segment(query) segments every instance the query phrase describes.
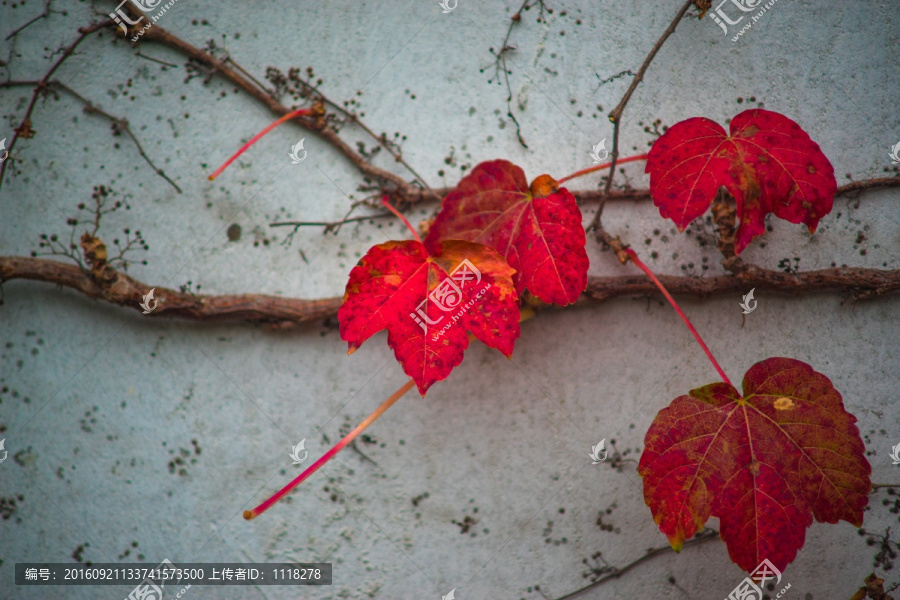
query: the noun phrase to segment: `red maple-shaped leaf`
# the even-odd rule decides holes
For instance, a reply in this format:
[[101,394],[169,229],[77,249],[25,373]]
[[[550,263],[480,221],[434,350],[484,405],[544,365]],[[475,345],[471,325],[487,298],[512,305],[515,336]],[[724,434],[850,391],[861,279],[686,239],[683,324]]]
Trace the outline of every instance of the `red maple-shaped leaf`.
[[828,379],[801,361],[787,358],[769,358],[751,367],[743,381],[744,397],[728,383],[710,384],[675,399],[670,406],[659,412],[647,434],[638,470],[644,481],[644,498],[660,528],[676,551],[705,524],[711,515],[720,519],[720,533],[734,562],[749,573],[766,558],[780,571],[794,559],[805,540],[805,531],[814,521],[834,523],[842,519],[860,527],[871,487],[869,466],[854,416],[845,411],[841,396]]
[[388,329],[388,343],[406,374],[414,380],[423,396],[432,384],[447,377],[462,360],[469,341],[468,333],[509,357],[520,333],[518,299],[512,281],[513,270],[497,252],[485,245],[462,241],[449,241],[438,245],[437,251],[430,254],[418,240],[382,243],[371,248],[350,273],[343,303],[338,312],[341,338],[348,342],[350,354],[372,335],[384,329]]
[[565,305],[575,301],[587,285],[588,258],[585,248],[586,238],[582,223],[582,215],[571,193],[554,185],[543,194],[536,195],[530,190],[522,168],[504,160],[496,160],[478,164],[443,201],[441,210],[431,227],[424,244],[431,250],[442,240],[457,239],[482,243],[496,249],[516,272],[514,279],[517,291],[528,290],[544,302]]
[[692,118],[673,125],[655,142],[648,155],[645,172],[650,173],[650,193],[662,216],[673,220],[680,230],[705,212],[723,184],[735,200],[740,224],[735,237],[735,252],[739,253],[765,230],[764,218],[769,212],[790,222],[807,224],[810,234],[814,232],[820,219],[831,211],[836,185],[833,167],[818,146],[798,124],[780,113],[753,108],[736,115],[730,123],[730,136],[717,122],[701,117]]

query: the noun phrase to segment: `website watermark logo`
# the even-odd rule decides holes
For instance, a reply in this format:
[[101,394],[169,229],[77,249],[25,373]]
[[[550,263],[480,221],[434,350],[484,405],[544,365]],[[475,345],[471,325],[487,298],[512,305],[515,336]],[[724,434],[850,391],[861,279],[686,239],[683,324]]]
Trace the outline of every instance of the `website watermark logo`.
[[158,305],[158,301],[154,297],[155,288],[152,288],[149,292],[142,297],[142,301],[139,305],[143,310],[143,314],[150,314],[156,309]]
[[[139,17],[136,21],[132,21],[126,12],[122,10],[122,6],[131,0],[123,0],[117,7],[115,11],[108,16],[113,19],[122,30],[124,35],[128,36],[128,29],[126,23],[131,26],[135,26],[143,20],[143,17]],[[137,3],[136,6],[140,7]]]
[[742,301],[739,305],[743,310],[743,315],[749,314],[754,311],[757,306],[757,302],[754,298],[754,294],[755,288],[752,288],[750,292],[742,297]]
[[[725,600],[763,600],[764,596],[762,588],[768,581],[774,579],[776,587],[780,582],[782,577],[781,573],[768,559],[764,559],[749,576],[744,579],[729,595]],[[780,599],[786,591],[792,587],[789,582],[774,598]]]
[[[307,156],[307,151],[304,150],[304,145],[305,138],[302,138],[298,143],[291,147],[291,151],[289,155],[292,161],[292,164],[298,164],[302,162]],[[302,156],[298,155],[301,150],[302,152]]]
[[[294,465],[299,465],[303,463],[306,459],[308,455],[308,450],[305,449],[305,438],[296,445],[292,447],[292,451],[289,455],[292,459]],[[302,450],[304,456],[300,457],[299,454]]]
[[[180,581],[180,575],[176,581],[176,575],[180,571],[169,559],[164,559],[157,567],[150,569],[147,577],[132,590],[125,600],[164,600],[163,591],[167,581],[169,583]],[[173,597],[178,600],[192,585],[187,585]]]
[[[743,22],[743,26],[732,36],[731,41],[735,42],[755,24],[778,0],[769,0],[763,4],[764,0],[723,0],[715,8],[708,13],[710,17],[722,30],[725,35],[731,35],[729,28],[736,26]],[[744,17],[749,17],[748,21],[744,22]],[[724,10],[727,4],[728,11]],[[732,19],[733,14],[737,19]],[[746,14],[756,12],[752,15]]]
[[[6,460],[8,456],[8,452],[5,448],[5,440],[6,438],[2,439],[4,440],[0,440],[0,451],[2,451],[2,457],[0,457],[0,464],[1,464]],[[900,447],[900,445],[897,446]]]
[[160,19],[165,12],[175,4],[179,0],[170,0],[163,5],[164,0],[123,0],[117,7],[115,11],[109,15],[117,24],[122,30],[127,38],[129,32],[126,24],[135,27],[146,19],[142,15],[136,20],[132,20],[122,8],[126,3],[130,3],[139,10],[145,13],[148,13],[158,8],[161,9],[154,15],[149,15],[149,20],[140,31],[136,31],[131,41],[136,42]]
[[[8,138],[3,138],[0,142],[0,163],[4,162],[9,155],[9,153],[6,149],[6,139]],[[900,144],[897,145],[900,146]]]
[[[890,453],[890,457],[893,465],[900,465],[900,442],[896,446],[892,447],[892,453]],[[2,448],[2,442],[0,442],[0,448]]]
[[[592,149],[590,155],[594,163],[595,164],[599,164],[605,161],[608,157],[609,153],[605,147],[606,142],[606,138],[604,138],[596,145]],[[602,158],[600,155],[601,151],[603,153]]]
[[[464,304],[462,303],[464,296],[463,291],[467,285],[476,286],[481,282],[482,276],[480,272],[468,259],[464,259],[442,282],[429,293],[427,298],[418,305],[415,313],[410,313],[410,317],[417,322],[427,336],[429,326],[439,326],[440,330],[432,336],[432,341],[437,341],[454,324],[492,287],[488,282],[473,298]],[[439,315],[438,319],[433,319],[427,315],[427,305],[429,301],[444,313],[453,313]]]
[[[896,165],[900,164],[900,140],[898,143],[892,147],[891,152],[888,156],[891,158],[892,164]],[[0,143],[0,151],[3,147],[1,141]],[[2,162],[3,158],[0,158],[0,162]]]
[[440,0],[439,4],[442,9],[442,13],[446,14],[453,11],[458,5],[458,0]]
[[[598,464],[605,461],[608,455],[608,450],[605,449],[605,442],[606,438],[603,438],[597,445],[592,447],[589,456],[592,460],[592,464]],[[604,452],[602,458],[600,456],[600,452]]]

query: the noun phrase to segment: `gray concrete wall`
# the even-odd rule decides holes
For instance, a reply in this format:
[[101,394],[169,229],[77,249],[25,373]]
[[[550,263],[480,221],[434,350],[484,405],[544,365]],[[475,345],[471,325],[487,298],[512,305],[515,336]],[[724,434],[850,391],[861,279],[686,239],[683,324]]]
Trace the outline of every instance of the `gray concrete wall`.
[[[717,377],[674,311],[654,300],[623,298],[598,306],[547,312],[524,324],[512,361],[475,342],[460,367],[423,399],[411,393],[372,427],[360,454],[347,449],[269,513],[250,523],[239,515],[299,473],[287,453],[302,438],[314,459],[406,381],[381,333],[349,358],[335,328],[316,325],[289,332],[152,319],[42,283],[6,282],[0,316],[0,421],[10,458],[0,466],[0,497],[24,497],[0,526],[0,598],[121,598],[127,587],[24,588],[12,585],[15,562],[134,561],[325,561],[334,563],[334,585],[322,588],[191,588],[183,598],[439,598],[455,587],[458,599],[554,599],[587,583],[584,561],[599,551],[610,566],[624,566],[665,541],[645,505],[635,463],[590,466],[589,448],[605,437],[636,459],[654,415],[676,397]],[[242,143],[273,120],[271,113],[220,80],[187,82],[184,57],[149,43],[140,53],[178,66],[163,68],[107,34],[87,39],[56,77],[111,114],[125,116],[151,158],[184,190],[179,194],[143,162],[133,144],[68,96],[40,102],[33,119],[37,135],[16,145],[20,173],[7,177],[0,195],[0,255],[29,255],[43,233],[69,234],[65,221],[99,184],[110,186],[132,207],[105,217],[99,235],[108,242],[125,228],[140,229],[150,248],[128,272],[143,282],[176,288],[190,281],[204,293],[264,293],[311,298],[341,295],[350,268],[372,243],[407,237],[397,222],[345,227],[335,236],[303,228],[287,248],[268,224],[278,219],[335,220],[345,214],[362,178],[342,156],[314,135],[285,125],[258,144],[213,184],[205,177]],[[639,65],[681,2],[547,2],[555,11],[539,24],[533,8],[514,32],[510,83],[527,150],[520,147],[505,108],[506,88],[493,82],[492,48],[499,48],[516,3],[462,1],[446,15],[435,2],[217,2],[180,0],[158,23],[198,47],[210,40],[259,78],[267,67],[313,66],[331,99],[355,99],[374,131],[404,134],[403,155],[433,187],[456,183],[465,165],[502,157],[522,165],[530,179],[545,171],[558,177],[590,164],[589,147],[612,133],[605,115],[625,92],[629,76],[598,88],[598,80]],[[900,140],[897,3],[886,0],[859,3],[781,2],[734,44],[710,21],[685,20],[661,51],[625,112],[621,145],[628,154],[653,140],[638,123],[661,119],[666,126],[699,114],[722,123],[756,101],[799,122],[833,162],[839,183],[885,175],[889,149]],[[682,304],[734,381],[756,362],[772,355],[804,360],[834,381],[864,435],[875,482],[900,482],[887,453],[900,439],[897,398],[900,303],[896,296],[857,302],[835,293],[793,297],[757,292],[758,309],[742,321],[738,295]],[[888,189],[840,199],[812,238],[800,227],[772,218],[772,232],[745,252],[745,259],[770,268],[796,256],[803,270],[839,265],[900,268],[898,191]],[[718,540],[653,558],[584,598],[723,599],[744,577]],[[803,549],[785,574],[790,600],[848,598],[872,569],[874,550],[849,523],[812,525]],[[609,205],[606,228],[641,250],[658,273],[718,274],[718,254],[675,232],[649,203]],[[1,45],[12,59],[2,78],[38,79],[91,15],[90,4],[53,2],[54,13]],[[0,90],[1,137],[11,135],[25,108],[29,89]],[[0,6],[0,39],[41,12],[42,2]],[[900,528],[881,491],[872,495],[864,526],[874,532]],[[591,275],[635,273],[590,241]],[[292,166],[286,153],[302,137],[309,159]],[[640,162],[625,169],[631,185],[647,187]],[[596,187],[599,175],[573,182],[576,190]],[[230,242],[225,230],[236,222],[243,235]],[[382,156],[377,164],[408,175]],[[883,576],[897,583],[899,564]],[[434,208],[413,211],[414,223]]]

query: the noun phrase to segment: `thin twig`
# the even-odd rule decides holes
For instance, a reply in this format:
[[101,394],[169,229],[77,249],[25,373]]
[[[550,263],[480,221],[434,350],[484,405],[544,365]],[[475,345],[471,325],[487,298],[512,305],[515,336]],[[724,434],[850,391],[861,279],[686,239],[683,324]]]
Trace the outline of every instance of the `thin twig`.
[[[558,598],[555,600],[570,600],[609,581],[620,577],[637,566],[650,559],[656,556],[675,551],[669,546],[664,546],[649,549],[644,555],[630,563],[620,568],[616,568],[611,572],[591,583],[579,589]],[[718,539],[719,532],[715,530],[707,528],[693,537],[692,539],[684,542],[683,546],[698,545],[714,539]]]
[[330,222],[300,221],[286,221],[270,223],[268,227],[283,227],[290,226],[294,227],[294,234],[300,227],[324,227],[323,233],[339,230],[345,224],[352,222],[370,221],[368,220],[395,216],[391,213],[385,213],[376,215],[366,216],[350,217],[342,219],[338,221]]
[[79,37],[71,44],[63,49],[62,54],[35,87],[29,104],[22,120],[15,130],[7,150],[10,154],[9,159],[0,164],[0,190],[2,186],[7,167],[16,159],[12,156],[13,148],[20,137],[30,138],[34,135],[31,119],[37,100],[56,71],[74,52],[83,40],[93,33],[110,26],[117,26],[111,18],[79,29]]
[[885,177],[858,181],[838,187],[835,195],[844,195],[859,191],[887,187],[894,187],[900,185],[900,177]]
[[[178,193],[182,193],[181,189],[161,168],[157,167],[146,153],[140,142],[130,127],[127,119],[118,117],[107,112],[95,105],[89,100],[65,84],[57,80],[44,81],[44,89],[48,90],[59,89],[64,91],[83,103],[85,113],[99,115],[113,123],[115,132],[124,132],[130,137],[142,157],[153,170],[170,184]],[[18,87],[35,85],[40,82],[28,81],[7,81],[0,84],[0,88],[7,87]]]
[[56,12],[60,13],[64,11],[54,11],[50,8],[53,0],[46,0],[44,9],[41,14],[38,15],[13,31],[4,40],[9,40],[17,35],[22,31],[39,20],[47,18],[51,13]]
[[[505,82],[508,94],[506,99],[507,107],[507,115],[513,122],[516,126],[516,132],[519,143],[525,148],[529,148],[521,133],[521,126],[512,109],[512,94],[511,85],[509,79],[509,71],[506,58],[507,53],[517,49],[508,45],[514,26],[521,22],[521,18],[524,11],[530,9],[532,0],[524,0],[517,11],[511,16],[507,31],[500,49],[495,53],[495,77],[499,80],[500,70],[502,69]],[[537,0],[540,10],[538,21],[543,20],[545,7],[543,0]]]
[[900,484],[872,484],[872,492],[876,491],[880,489],[893,488],[900,488]]
[[601,79],[599,75],[595,73],[595,75],[599,82],[597,87],[594,92],[595,93],[604,85],[611,82],[616,80],[626,75],[634,76],[636,74],[629,69],[615,74],[611,76],[604,79]]
[[622,115],[626,106],[636,89],[643,79],[648,68],[666,40],[675,30],[685,14],[695,0],[687,0],[662,35],[656,42],[632,81],[628,89],[616,107],[608,114],[609,120],[614,124],[612,158],[612,163],[605,189],[606,194],[610,192],[618,154],[618,131]]
[[[637,87],[641,82],[650,64],[663,44],[674,31],[686,12],[695,0],[687,0],[662,35],[655,44],[641,66],[618,105],[608,115],[613,125],[613,143],[611,155],[611,163],[604,191],[605,196],[610,195],[619,153],[619,131],[622,115],[627,104]],[[602,198],[587,231],[594,230],[597,239],[611,246],[619,254],[620,262],[623,258],[617,245],[618,238],[613,238],[602,228],[602,216],[604,204]]]
[[157,63],[171,68],[178,68],[178,65],[164,61],[160,59],[143,54],[139,49],[136,55],[137,57]]
[[272,91],[267,88],[259,81],[229,56],[224,61],[233,65],[243,75],[249,80],[258,86],[260,90],[270,95],[273,99],[277,99]]

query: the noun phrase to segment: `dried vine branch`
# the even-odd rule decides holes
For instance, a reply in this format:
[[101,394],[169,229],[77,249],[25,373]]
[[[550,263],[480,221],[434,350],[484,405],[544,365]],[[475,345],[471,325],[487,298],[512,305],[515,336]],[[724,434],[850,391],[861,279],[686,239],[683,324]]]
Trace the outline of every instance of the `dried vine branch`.
[[[375,166],[339,138],[337,133],[321,119],[294,119],[298,124],[317,133],[348,158],[362,174],[389,187],[381,192],[388,192],[397,206],[409,206],[423,202],[437,202],[453,188],[426,189],[423,180],[409,164],[354,114],[324,96],[316,86],[308,84],[307,88],[381,144],[396,161],[406,166],[423,187],[409,183],[399,176]],[[282,116],[292,110],[278,102],[274,95],[230,58],[220,60],[182,40],[157,24],[143,35],[142,41],[156,41],[178,51],[187,57],[221,73],[224,77],[261,102],[275,115]],[[177,185],[152,163],[133,134],[121,125],[128,124],[126,120],[104,112],[60,82],[50,79],[58,67],[70,56],[85,37],[103,28],[111,28],[118,33],[119,29],[113,20],[105,20],[79,29],[80,37],[63,51],[62,55],[40,81],[36,82],[33,96],[23,119],[10,144],[10,152],[18,137],[29,137],[34,134],[31,128],[31,118],[38,96],[49,88],[58,87],[78,98],[89,111],[106,117],[132,138],[142,155],[151,167],[177,189]],[[649,198],[649,191],[641,189],[610,191],[611,175],[607,180],[607,190],[572,191],[579,203],[600,202],[599,208],[587,230],[597,229],[605,202],[621,200],[643,200]],[[900,176],[854,182],[837,189],[839,194],[876,188],[900,186]],[[613,112],[621,115],[625,105],[646,71],[650,60],[665,39],[661,38],[635,78],[624,98]],[[511,19],[507,40],[510,33],[529,3],[525,1]],[[13,161],[5,161],[0,167],[0,188],[2,184],[5,168]],[[614,239],[603,232],[598,236],[607,243]],[[31,82],[4,82],[4,87]],[[616,153],[615,137],[613,157],[615,161]]]
[[[606,192],[598,190],[571,191],[579,203],[620,201],[624,200],[635,201],[651,200],[649,189],[631,189],[627,190]],[[856,181],[837,187],[836,196],[850,195],[874,189],[900,187],[900,176],[877,178]],[[450,189],[442,189],[435,192],[449,193]]]
[[[851,291],[857,298],[886,293],[896,289],[896,272],[867,269],[833,269],[789,275],[741,263],[730,267],[736,275],[707,278],[681,277],[663,277],[673,293],[703,297],[734,291],[748,285],[779,291],[795,293],[829,289]],[[157,313],[201,320],[211,318],[255,322],[289,321],[299,323],[319,317],[323,305],[315,304],[315,310],[309,311],[308,302],[331,304],[334,299],[319,301],[291,300],[256,295],[211,297],[198,310],[197,297],[183,298],[176,292],[165,292],[165,309]],[[292,109],[279,103],[274,94],[229,58],[223,61],[189,44],[157,25],[143,33],[142,41],[159,42],[218,73],[262,103],[275,115],[286,115]],[[429,190],[405,181],[402,177],[374,166],[342,140],[323,118],[296,118],[298,124],[320,135],[349,159],[363,174],[386,185],[399,204],[413,205],[420,202],[440,200],[450,189]],[[26,259],[8,257],[4,260],[3,280],[23,277],[59,283],[78,289],[90,296],[118,304],[131,305],[150,288],[123,275],[127,294],[83,281],[74,272],[60,273],[68,266],[54,263],[37,267]],[[693,3],[686,2],[648,55],[619,104],[609,115],[616,129],[613,150],[613,166],[604,191],[577,191],[573,193],[581,203],[596,201],[600,203],[591,226],[601,232],[600,237],[618,251],[624,247],[618,239],[603,235],[600,217],[605,202],[617,200],[643,200],[649,198],[649,190],[611,191],[611,182],[617,151],[618,124],[624,109],[657,52]],[[120,31],[111,19],[79,29],[80,35],[36,84],[32,99],[16,137],[31,133],[30,120],[38,95],[55,87],[66,91],[81,100],[87,110],[105,117],[131,136],[145,160],[161,175],[166,177],[149,159],[124,120],[103,111],[63,84],[51,79],[54,72],[86,36],[105,27]],[[654,287],[641,276],[591,279],[584,297],[599,300],[623,295],[656,293]],[[849,183],[837,189],[839,194],[848,194],[870,189],[900,185],[900,176]],[[314,93],[375,138],[380,139],[351,112],[322,96],[317,87],[309,84],[305,91]],[[334,223],[306,222],[277,223],[272,226],[321,226],[333,231],[345,222],[370,218],[358,217]],[[530,7],[526,0],[512,18],[504,44],[524,10]],[[388,147],[396,161],[402,160]],[[232,307],[235,303],[241,306],[237,311]]]
[[[900,290],[900,270],[885,270],[862,268],[835,268],[793,273],[786,273],[762,268],[752,265],[746,265],[737,275],[726,275],[710,277],[658,275],[658,278],[673,295],[690,296],[704,298],[732,293],[752,287],[775,292],[796,295],[824,291],[843,291],[851,293],[854,298],[863,299],[886,294]],[[655,286],[643,275],[612,277],[590,277],[584,296],[596,301],[600,301],[619,296],[656,294]]]
[[[158,302],[157,308],[148,317],[174,317],[197,321],[239,322],[288,326],[320,320],[335,315],[342,301],[340,297],[315,300],[294,299],[258,294],[226,295],[197,295],[155,286],[155,296]],[[82,269],[77,266],[46,259],[25,257],[0,257],[0,282],[16,279],[23,279],[46,282],[76,290],[93,299],[138,310],[143,297],[154,287],[140,282],[115,269],[105,268],[99,277],[96,268],[91,271]]]
[[[345,108],[340,104],[328,98],[318,87],[296,76],[297,69],[293,68],[288,71],[288,76],[284,77],[278,70],[270,67],[267,71],[267,78],[278,86],[279,82],[284,84],[295,83],[302,88],[303,98],[312,95],[321,99],[326,106],[330,107],[350,122],[357,126],[378,143],[380,147],[387,151],[396,162],[402,164],[415,178],[424,189],[429,187],[425,181],[418,173],[402,156],[402,152],[395,149],[386,138],[386,134],[378,135],[363,122],[358,114]],[[255,81],[252,76],[229,57],[228,61],[240,70],[242,74]],[[270,92],[273,98],[277,97],[275,93]],[[308,72],[312,73],[312,68],[308,68]],[[279,77],[278,81],[272,77]]]
[[[311,322],[335,316],[342,301],[340,297],[311,300],[287,298],[257,294],[215,296],[186,293],[142,283],[107,265],[92,264],[90,270],[48,259],[8,256],[0,256],[0,283],[15,279],[40,281],[74,289],[91,298],[137,310],[144,295],[154,288],[159,304],[152,317],[174,317],[197,321],[216,321],[272,324],[283,327]],[[749,265],[736,276],[728,275],[713,277],[679,276],[658,276],[672,294],[704,298],[729,294],[752,287],[781,293],[802,294],[828,290],[848,291],[859,299],[900,291],[900,271],[857,268],[840,268],[794,273],[782,273]],[[605,277],[591,276],[582,301],[599,302],[621,296],[649,295],[657,293],[656,286],[641,274],[627,276]]]
[[[405,166],[419,183],[412,184],[395,174],[372,164],[343,141],[324,118],[299,118],[294,121],[308,130],[316,133],[340,152],[364,175],[386,186],[381,192],[392,194],[399,205],[410,204],[429,200],[436,201],[441,197],[430,190],[422,178],[382,136],[378,136],[354,114],[327,98],[315,86],[309,85],[311,91],[374,139],[399,163]],[[277,101],[274,95],[231,59],[219,60],[211,54],[193,46],[156,24],[144,33],[141,42],[154,41],[165,45],[218,73],[262,103],[275,115],[282,116],[293,110]],[[15,130],[8,149],[11,153],[18,139],[22,137],[29,138],[34,135],[31,119],[38,98],[51,86],[51,77],[87,36],[97,31],[108,28],[114,31],[116,35],[123,35],[116,22],[110,18],[79,29],[79,37],[70,45],[62,49],[62,54],[40,81],[36,82],[30,103],[20,124]],[[94,112],[120,124],[128,122],[98,110],[86,99],[79,97],[82,102]],[[3,181],[6,169],[12,160],[0,163],[0,189]],[[135,16],[144,16],[129,3],[124,8]],[[52,82],[56,86],[78,96],[59,82]],[[173,182],[154,166],[154,170],[165,178],[174,186]],[[5,87],[13,87],[14,83],[6,81]],[[124,128],[139,146],[135,137]],[[142,155],[150,162],[145,153],[141,150]]]
[[[398,202],[417,202],[441,199],[431,190],[408,182],[400,176],[371,164],[340,137],[323,117],[297,117],[293,122],[320,136],[342,154],[364,175],[387,186],[382,191],[396,198]],[[278,116],[284,116],[293,110],[282,104],[267,90],[247,76],[208,53],[184,41],[157,24],[151,28],[145,32],[140,43],[157,42],[169,47],[219,73],[229,81],[263,104],[269,111]],[[353,122],[359,122],[357,117],[353,116]],[[334,106],[333,102],[329,100],[327,104]],[[115,23],[106,25],[115,28]]]
[[[601,190],[570,190],[579,205],[584,205],[595,202],[646,201],[651,199],[649,189],[634,188],[629,190],[613,191],[607,194]],[[900,187],[900,176],[855,181],[837,188],[836,196],[848,196],[875,189]],[[299,226],[319,226],[333,228],[347,222],[364,221],[370,218],[377,218],[389,215],[374,215],[370,217],[355,217],[332,222],[302,222]],[[399,198],[404,205],[411,206],[422,202],[434,200],[420,195],[413,197],[404,197],[400,192],[394,195]],[[449,194],[455,188],[432,188],[436,197],[442,198]],[[297,221],[270,223],[271,227],[279,226],[296,225]]]

